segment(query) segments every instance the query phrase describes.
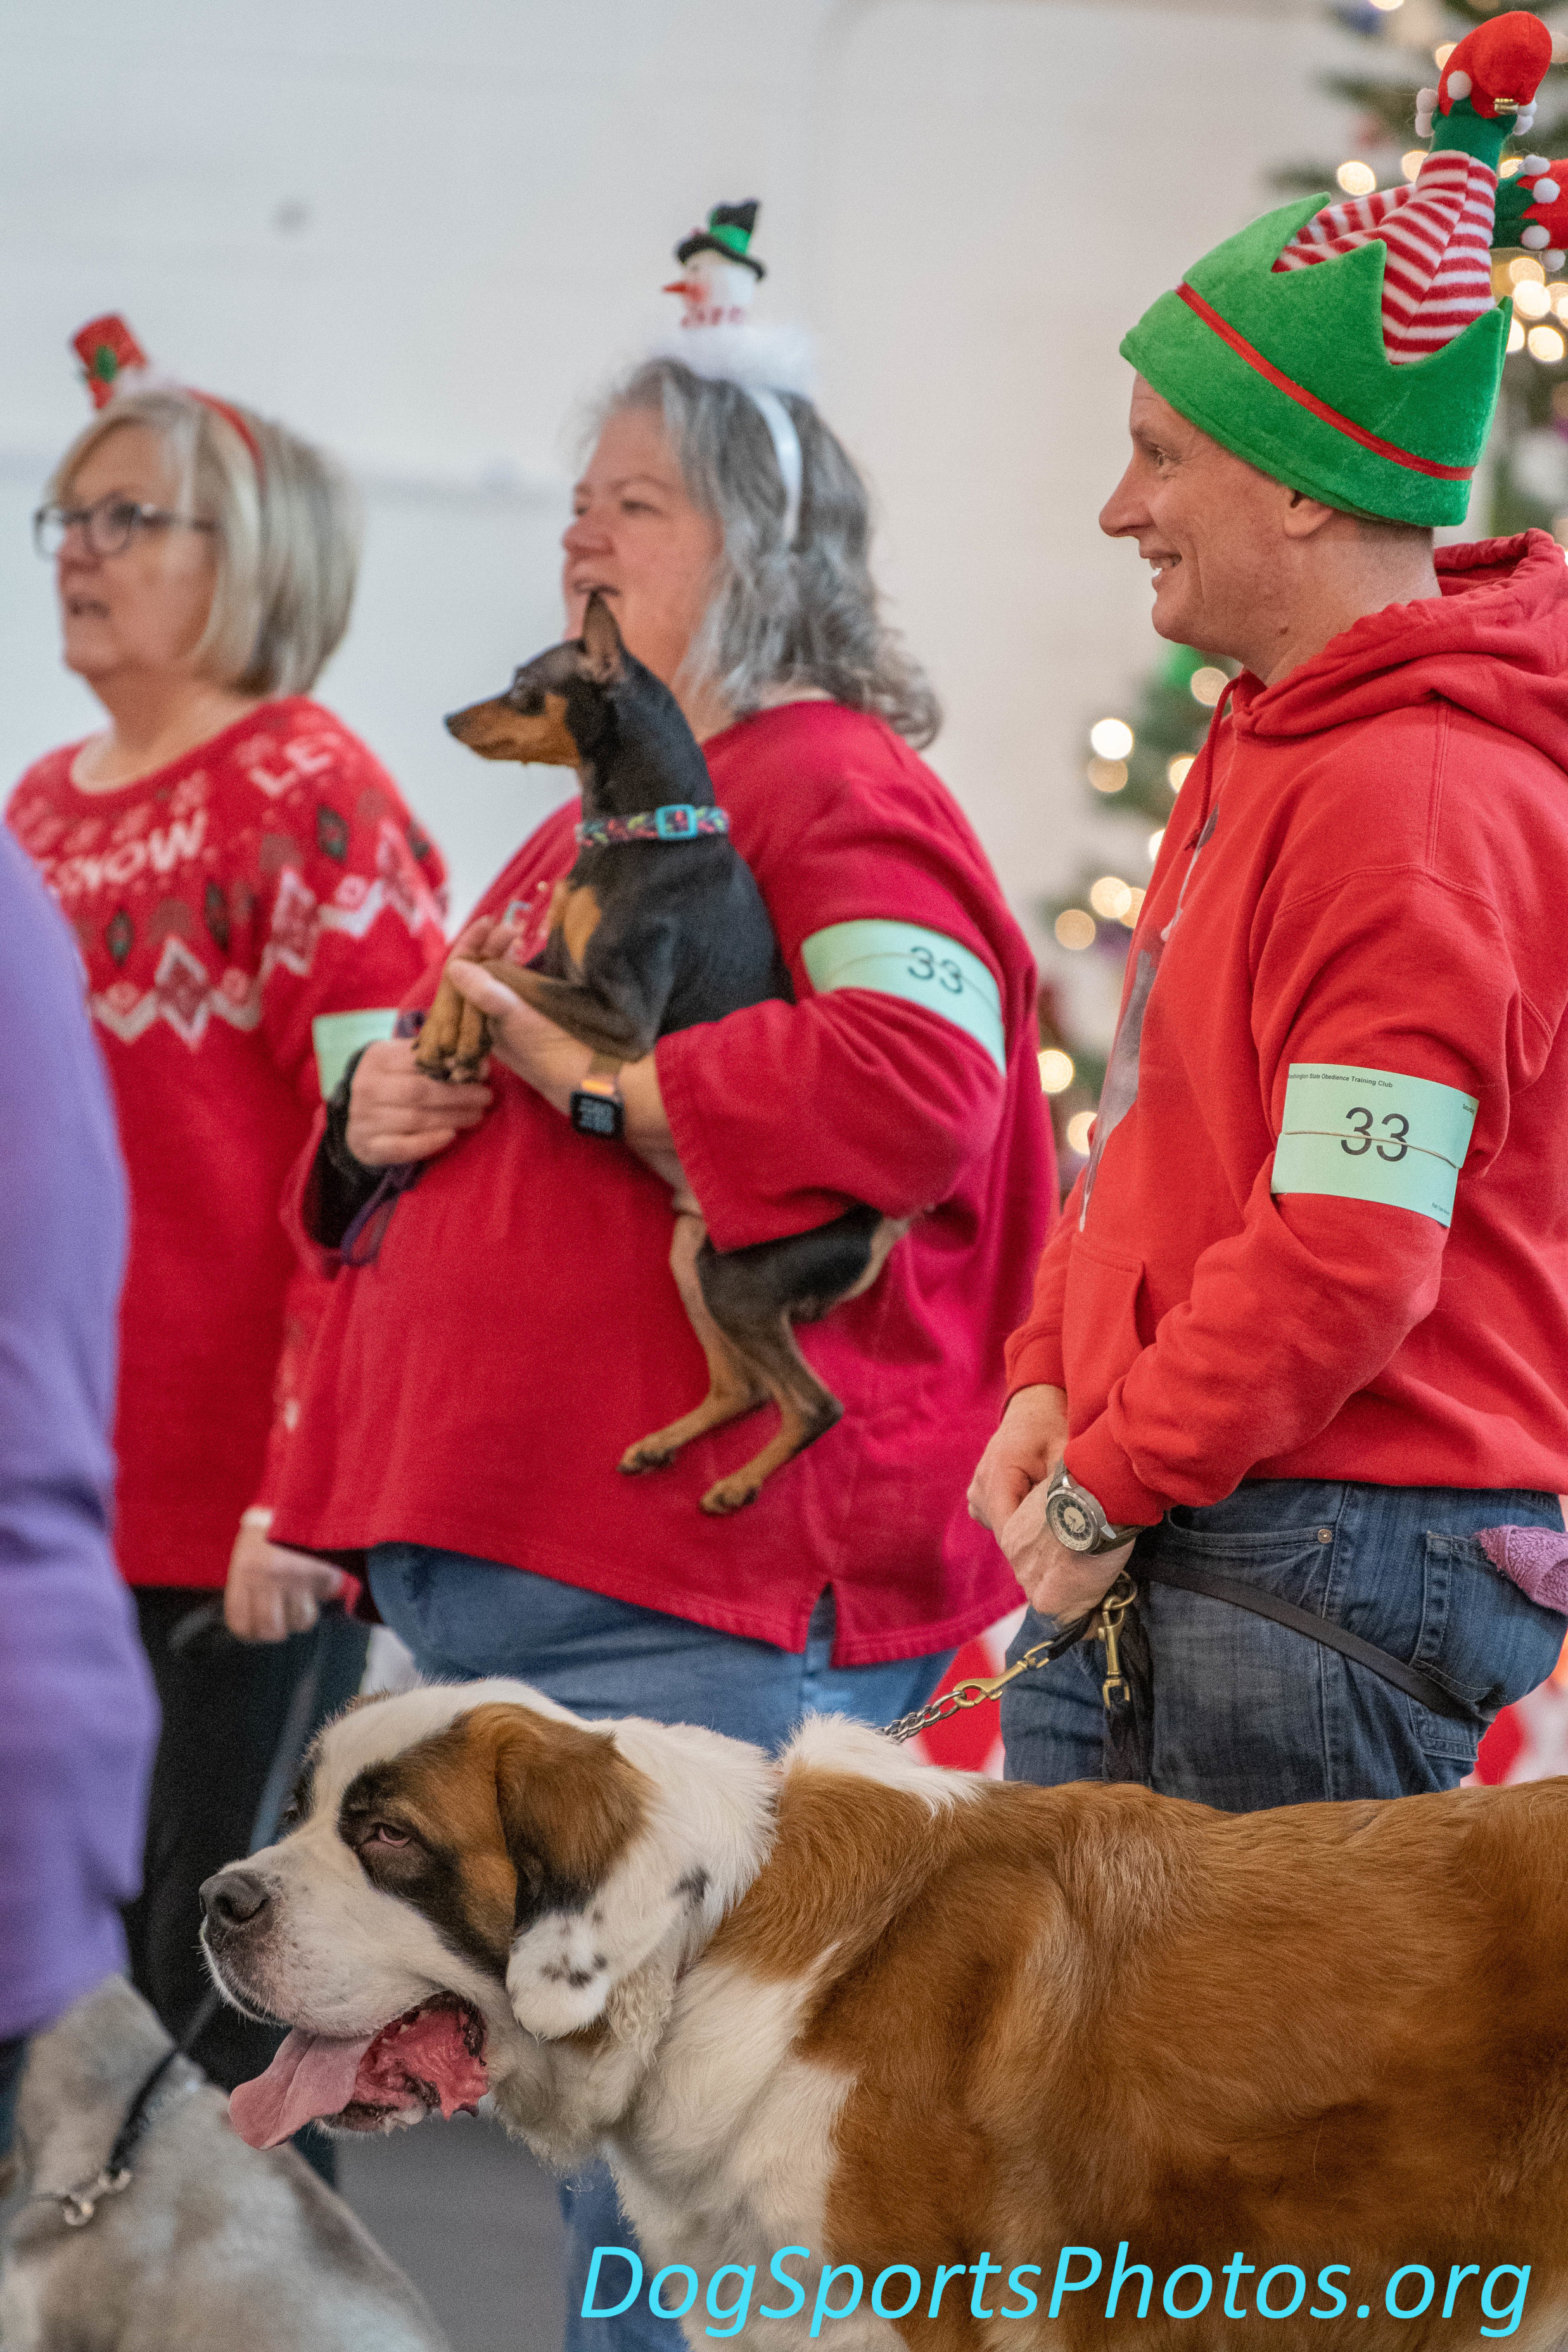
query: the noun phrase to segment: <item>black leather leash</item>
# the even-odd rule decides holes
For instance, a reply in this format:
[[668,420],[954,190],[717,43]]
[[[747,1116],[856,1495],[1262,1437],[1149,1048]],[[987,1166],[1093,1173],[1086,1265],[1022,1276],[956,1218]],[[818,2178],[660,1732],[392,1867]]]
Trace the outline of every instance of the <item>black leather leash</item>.
[[[164,2053],[140,2084],[102,2168],[92,2179],[67,2191],[35,2192],[26,2202],[57,2204],[66,2225],[76,2230],[89,2225],[102,2200],[124,2192],[134,2177],[133,2157],[160,2113],[156,2097],[176,2059],[186,2057],[224,2004],[216,1985],[210,1987],[178,2040]],[[322,1642],[318,1639],[310,1663],[297,1685],[271,1762],[252,1829],[248,1851],[252,1855],[272,1842],[305,1747],[319,1692],[322,1668]],[[179,1654],[214,1639],[233,1640],[223,1627],[221,1601],[198,1604],[172,1629],[169,1647]],[[207,2079],[198,2072],[197,2079],[184,2087],[193,2090]],[[333,1612],[329,1603],[318,1623]]]
[[1474,1713],[1429,1676],[1354,1633],[1270,1593],[1206,1569],[1161,1565],[1138,1568],[1141,1578],[1235,1606],[1282,1625],[1346,1656],[1427,1708],[1451,1719],[1474,1724]]

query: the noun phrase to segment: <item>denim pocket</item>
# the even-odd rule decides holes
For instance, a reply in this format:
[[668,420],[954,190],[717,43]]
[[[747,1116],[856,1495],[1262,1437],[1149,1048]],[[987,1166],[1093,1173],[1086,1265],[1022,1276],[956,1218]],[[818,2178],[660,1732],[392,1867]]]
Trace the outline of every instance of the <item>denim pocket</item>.
[[1421,1747],[1431,1754],[1473,1760],[1482,1728],[1494,1716],[1545,1681],[1558,1660],[1568,1620],[1534,1603],[1495,1568],[1473,1537],[1427,1531],[1424,1544],[1422,1625],[1413,1664],[1431,1674],[1480,1718],[1473,1727],[1439,1717],[1414,1701],[1408,1701]]
[[1167,1510],[1164,1525],[1169,1538],[1176,1539],[1192,1555],[1235,1561],[1263,1560],[1280,1553],[1303,1560],[1314,1559],[1332,1544],[1333,1529],[1327,1521],[1318,1520],[1303,1526],[1228,1529],[1213,1526],[1217,1507],[1196,1508],[1174,1505]]

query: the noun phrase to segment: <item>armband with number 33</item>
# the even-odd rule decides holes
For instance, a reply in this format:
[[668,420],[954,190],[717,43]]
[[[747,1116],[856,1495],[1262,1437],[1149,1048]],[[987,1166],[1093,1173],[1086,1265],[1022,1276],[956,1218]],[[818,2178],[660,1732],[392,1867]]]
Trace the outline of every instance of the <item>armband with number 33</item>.
[[936,1012],[980,1043],[1000,1071],[1006,1070],[1007,1050],[999,986],[991,971],[972,950],[942,934],[915,924],[878,918],[852,920],[827,927],[805,939],[800,951],[814,991],[820,994],[844,988],[861,988],[905,999]]
[[1406,1075],[1350,1066],[1291,1063],[1270,1185],[1274,1194],[1322,1194],[1399,1206],[1449,1226],[1458,1182],[1479,1108],[1477,1100],[1451,1087]]

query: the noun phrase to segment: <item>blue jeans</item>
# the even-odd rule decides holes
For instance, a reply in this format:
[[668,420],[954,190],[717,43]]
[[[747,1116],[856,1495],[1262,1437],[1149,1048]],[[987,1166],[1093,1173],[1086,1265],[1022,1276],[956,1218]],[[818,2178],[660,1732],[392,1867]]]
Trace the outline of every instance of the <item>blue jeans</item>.
[[[783,1744],[806,1712],[841,1712],[877,1725],[924,1705],[951,1661],[951,1651],[865,1667],[833,1667],[834,1611],[831,1591],[823,1591],[813,1611],[802,1655],[708,1629],[689,1621],[463,1555],[410,1544],[382,1544],[369,1552],[368,1578],[377,1608],[426,1675],[460,1681],[498,1675],[517,1676],[586,1717],[632,1715],[663,1722],[692,1722],[773,1749]],[[649,2315],[645,2298],[617,2320],[580,2316],[593,2247],[632,2242],[608,2167],[601,2163],[560,2189],[567,2231],[567,2352],[685,2352],[680,2326]],[[614,2300],[623,2290],[625,2265],[610,2263],[598,2300]]]
[[[1234,1605],[1150,1581],[1140,1602],[1152,1659],[1152,1785],[1160,1791],[1237,1812],[1319,1800],[1394,1797],[1453,1788],[1473,1766],[1480,1737],[1498,1711],[1545,1681],[1559,1657],[1568,1620],[1534,1603],[1492,1567],[1474,1538],[1478,1529],[1507,1524],[1563,1528],[1558,1497],[1538,1492],[1392,1487],[1344,1482],[1255,1481],[1208,1508],[1175,1507],[1138,1540],[1130,1567],[1138,1575],[1162,1561],[1207,1570],[1278,1595],[1354,1633],[1422,1671],[1461,1703],[1460,1719],[1431,1710],[1329,1647]],[[1000,1703],[1008,1777],[1045,1786],[1102,1777],[1103,1766],[1103,1649],[1086,1642],[1048,1668],[1019,1678]],[[1042,1638],[1046,1628],[1030,1610],[1009,1658]]]

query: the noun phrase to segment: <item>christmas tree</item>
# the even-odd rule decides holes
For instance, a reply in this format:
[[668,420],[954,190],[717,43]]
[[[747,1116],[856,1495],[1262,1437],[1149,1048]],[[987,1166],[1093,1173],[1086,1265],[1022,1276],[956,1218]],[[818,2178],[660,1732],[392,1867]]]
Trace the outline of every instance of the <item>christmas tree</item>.
[[[1130,717],[1106,716],[1092,724],[1085,748],[1084,780],[1099,806],[1128,820],[1126,847],[1114,866],[1084,868],[1073,893],[1048,901],[1040,910],[1059,946],[1071,953],[1110,958],[1121,969],[1174,798],[1203,740],[1211,713],[1234,667],[1186,646],[1167,648],[1136,697]],[[1104,1074],[1104,1055],[1089,1043],[1071,1038],[1061,992],[1048,979],[1040,992],[1041,1081],[1050,1102],[1062,1175],[1069,1182],[1088,1152],[1088,1135]]]

